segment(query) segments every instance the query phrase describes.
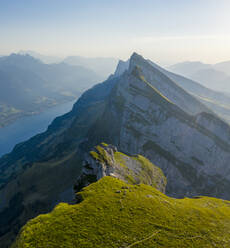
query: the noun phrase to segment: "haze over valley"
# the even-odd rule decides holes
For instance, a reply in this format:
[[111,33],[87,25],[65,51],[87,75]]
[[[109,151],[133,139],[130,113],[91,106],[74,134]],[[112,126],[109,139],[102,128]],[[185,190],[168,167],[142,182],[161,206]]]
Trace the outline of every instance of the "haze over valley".
[[0,82],[1,86],[0,99],[0,106],[1,110],[0,119],[1,127],[10,123],[20,117],[33,114],[38,113],[50,107],[76,99],[82,92],[97,82],[99,82],[103,77],[98,75],[93,71],[85,67],[69,65],[65,63],[51,64],[45,64],[39,60],[29,55],[11,54],[12,55],[0,57]]
[[175,248],[230,247],[230,64],[229,1],[206,0],[202,1],[161,0],[89,1],[2,0],[0,11],[1,40],[0,49],[0,248],[87,248],[91,247],[100,248],[153,248]]

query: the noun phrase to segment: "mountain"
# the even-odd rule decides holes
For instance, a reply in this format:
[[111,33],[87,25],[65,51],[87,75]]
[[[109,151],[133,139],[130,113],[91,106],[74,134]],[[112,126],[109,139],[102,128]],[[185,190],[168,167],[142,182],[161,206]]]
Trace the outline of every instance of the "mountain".
[[[196,92],[199,87],[204,94],[214,92],[175,74],[170,74],[173,78],[178,78],[180,82],[173,80],[159,68],[139,55],[134,53],[129,60],[128,70],[124,63],[120,63],[119,73],[111,76],[104,82],[93,87],[85,92],[76,103],[71,112],[55,119],[45,132],[34,137],[27,141],[17,145],[11,153],[2,157],[0,161],[0,244],[2,248],[13,239],[20,228],[30,219],[40,214],[49,212],[60,202],[72,202],[74,198],[73,186],[84,171],[85,154],[89,153],[93,147],[103,142],[114,145],[123,153],[129,155],[138,154],[145,157],[152,163],[161,168],[167,178],[166,195],[179,198],[201,195],[230,199],[230,168],[228,162],[230,158],[230,126],[196,97],[182,87],[186,87]],[[173,204],[181,200],[171,200],[166,197],[165,199]]]
[[[228,122],[230,122],[230,101],[229,94],[221,92],[218,92],[203,86],[200,84],[192,80],[171,72],[159,66],[150,60],[147,61],[155,68],[161,72],[190,94],[194,96],[208,108],[210,109],[223,119]],[[129,60],[125,62],[123,61],[119,61],[115,75],[117,76],[121,75],[127,68],[129,65]]]
[[218,70],[223,72],[229,76],[230,76],[230,61],[224,61],[226,62],[221,62],[214,65],[214,67]]
[[197,61],[187,61],[179,63],[173,65],[167,68],[171,71],[175,73],[180,74],[186,77],[189,77],[194,74],[198,72],[199,71],[209,69],[213,66],[211,64],[207,64]]
[[119,61],[118,63],[115,71],[113,77],[117,77],[122,75],[127,69],[128,71],[130,60],[125,61],[119,60]]
[[96,73],[104,78],[106,78],[115,70],[118,60],[115,58],[98,57],[94,58],[90,58],[78,56],[69,56],[63,60],[63,62],[68,64],[78,66],[82,66],[90,69],[96,72]]
[[63,63],[47,65],[36,59],[28,55],[11,54],[10,56],[5,56],[0,58],[0,85],[1,89],[0,96],[0,108],[1,112],[0,117],[0,126],[3,126],[22,116],[37,113],[51,106],[75,99],[81,92],[90,87],[101,79],[98,75],[88,69],[78,66],[71,66]]
[[22,50],[18,52],[18,54],[23,55],[29,55],[33,57],[42,61],[43,63],[48,64],[57,63],[61,63],[63,59],[63,58],[55,56],[50,56],[41,54],[34,51],[28,50]]
[[99,57],[95,57],[89,58],[91,57],[73,56],[69,56],[63,59],[64,58],[53,56],[47,56],[33,51],[27,50],[29,51],[22,51],[24,50],[20,51],[19,52],[20,55],[29,55],[42,61],[42,62],[47,64],[60,63],[62,62],[68,64],[68,65],[79,66],[83,67],[95,72],[97,75],[101,75],[99,76],[104,79],[108,77],[115,69],[118,61],[119,60],[115,58]]
[[169,67],[169,71],[180,74],[193,80],[198,82],[204,86],[213,90],[217,91],[230,92],[230,63],[228,62],[224,62],[212,65],[208,64],[204,64],[200,62],[182,62],[184,63],[179,63]]
[[[85,90],[90,87],[96,82],[102,78],[89,69],[81,66],[72,66],[64,63],[54,64],[44,64],[39,60],[34,58],[29,55],[10,54],[12,55],[0,58],[0,66],[4,67],[10,66],[14,66],[20,69],[26,69],[32,72],[37,74],[45,80],[48,88],[51,85],[57,87],[55,88],[64,90],[65,88],[69,88],[76,91],[76,83],[81,90]],[[75,82],[78,80],[80,82]]]
[[[222,91],[224,92],[229,90],[230,88],[230,77],[226,76],[228,75],[223,72],[219,71],[211,68],[209,69],[199,70],[191,76],[192,79],[198,82],[201,82],[204,86],[214,90]],[[228,84],[224,84],[224,81],[228,82]]]
[[197,82],[177,74],[166,70],[149,60],[147,61],[154,67],[166,75],[173,81],[196,98],[210,109],[223,119],[229,123],[230,121],[230,101],[229,94],[212,90],[202,85]]
[[59,204],[50,214],[41,215],[30,221],[24,226],[12,248],[22,248],[27,247],[34,248],[45,247],[48,243],[50,247],[91,247],[131,247],[135,246],[142,247],[224,247],[229,243],[230,233],[227,228],[230,220],[230,202],[207,197],[199,197],[195,199],[186,198],[181,200],[168,197],[160,192],[165,190],[166,180],[161,170],[145,158],[139,155],[132,156],[119,152],[115,146],[102,143],[85,155],[82,172],[75,185],[76,195],[76,203],[70,205],[63,203]]

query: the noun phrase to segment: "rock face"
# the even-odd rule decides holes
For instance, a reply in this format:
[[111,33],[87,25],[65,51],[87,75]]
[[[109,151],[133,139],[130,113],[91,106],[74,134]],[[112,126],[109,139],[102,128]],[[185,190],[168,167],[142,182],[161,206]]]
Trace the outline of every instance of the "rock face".
[[126,61],[119,60],[117,67],[115,71],[114,76],[121,76],[127,69],[128,71],[129,65],[129,61],[130,60]]
[[[222,92],[212,90],[203,86],[200,84],[192,80],[166,70],[153,62],[149,60],[146,61],[157,71],[162,73],[166,76],[178,86],[183,89],[187,92],[194,96],[208,108],[212,110],[216,114],[225,120],[230,122],[230,97]],[[120,75],[125,72],[129,68],[130,60],[126,61],[120,61],[116,70],[115,75]],[[164,79],[162,84],[162,80],[155,80],[154,86],[162,93],[162,89],[159,88],[166,84],[164,83],[169,80]],[[168,89],[172,86],[172,82],[170,82],[167,87]],[[181,105],[177,105],[183,108],[183,103]],[[203,108],[203,111],[207,112],[207,108],[205,111]]]
[[[142,154],[152,161],[160,166],[168,178],[167,194],[177,197],[190,196],[200,194],[211,195],[229,199],[230,196],[228,190],[230,171],[228,163],[230,157],[229,148],[229,126],[212,114],[207,114],[201,113],[194,116],[190,115],[178,107],[171,99],[167,98],[152,86],[151,82],[147,81],[141,68],[135,67],[130,74],[125,74],[110,97],[110,101],[102,117],[97,125],[93,127],[92,132],[97,142],[103,137],[106,142],[110,142],[118,145],[119,149],[125,152]],[[96,128],[103,123],[103,133],[98,132]],[[211,124],[206,127],[207,123]]]
[[149,60],[147,61],[155,68],[164,74],[168,77],[178,85],[195,97],[219,116],[225,120],[229,123],[230,121],[230,96],[222,92],[212,90],[192,80],[166,70]]
[[[70,202],[73,196],[71,189],[82,167],[83,155],[91,151],[92,147],[103,142],[114,145],[124,154],[139,154],[147,158],[162,169],[167,178],[166,194],[177,197],[200,195],[208,195],[226,199],[230,199],[230,168],[229,164],[230,154],[230,127],[195,97],[183,89],[160,70],[139,55],[134,53],[130,59],[128,69],[118,76],[114,75],[103,83],[95,86],[83,94],[74,106],[71,112],[57,119],[51,124],[46,132],[16,146],[13,152],[0,159],[0,236],[1,248],[9,238],[13,238],[21,226],[29,219],[41,213],[48,212],[59,202],[63,201]],[[116,169],[113,173],[117,173]]]
[[92,183],[97,181],[103,177],[107,176],[111,176],[122,180],[127,183],[136,184],[142,183],[153,186],[159,190],[164,193],[166,185],[166,179],[162,171],[148,160],[142,156],[138,155],[133,156],[129,156],[120,152],[118,152],[116,147],[112,145],[108,145],[104,143],[102,143],[95,147],[89,154],[85,154],[84,158],[83,163],[82,173],[75,184],[75,188],[77,192],[86,186]]
[[[187,104],[190,96],[182,95],[183,91],[174,86],[172,90],[169,88],[164,95],[157,89],[153,85],[151,80],[155,81],[156,77],[151,75],[155,75],[154,70],[142,71],[146,62],[141,62],[140,56],[134,54],[130,61],[130,71],[123,74],[112,93],[102,118],[95,124],[91,130],[89,144],[96,140],[97,144],[102,139],[107,142],[117,145],[120,150],[126,152],[133,154],[141,154],[147,157],[152,162],[160,166],[166,175],[168,180],[167,189],[167,194],[177,197],[190,196],[199,194],[206,195],[211,195],[228,199],[230,198],[228,189],[230,177],[230,168],[228,164],[230,156],[229,150],[230,137],[229,135],[230,131],[229,126],[211,113],[200,112],[194,116],[190,115],[191,112],[198,110],[198,102],[195,106],[195,100],[192,99],[190,110],[185,104],[183,110],[178,107],[187,96]],[[178,96],[175,102],[173,96],[174,92]],[[103,131],[100,132],[99,126],[103,126]],[[201,112],[203,111],[202,105],[200,105]],[[136,60],[136,68],[134,65]],[[166,87],[165,85],[160,88]]]

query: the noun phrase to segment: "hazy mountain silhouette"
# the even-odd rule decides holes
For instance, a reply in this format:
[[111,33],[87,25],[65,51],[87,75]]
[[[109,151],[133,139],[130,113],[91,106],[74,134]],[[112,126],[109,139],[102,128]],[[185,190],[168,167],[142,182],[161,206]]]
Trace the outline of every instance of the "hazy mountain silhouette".
[[67,101],[72,100],[81,94],[80,93],[102,79],[101,77],[89,69],[79,66],[72,66],[64,63],[54,64],[45,64],[29,55],[12,54],[9,56],[0,57],[0,108],[1,112],[0,117],[0,125],[2,126],[21,116],[34,113],[39,112],[47,107],[52,106]]
[[62,57],[54,56],[50,56],[41,54],[37,52],[29,50],[22,50],[18,52],[18,54],[25,55],[29,55],[35,58],[39,59],[44,63],[50,64],[53,63],[60,63],[63,59]]
[[90,58],[78,56],[71,56],[64,59],[63,62],[73,65],[82,66],[86,67],[94,71],[99,75],[103,76],[105,78],[109,76],[115,69],[118,61],[118,59],[114,58],[106,58],[102,57]]
[[[230,185],[229,161],[230,157],[230,127],[197,97],[182,88],[189,87],[195,91],[200,87],[208,96],[213,92],[197,83],[174,74],[169,74],[134,52],[128,62],[120,63],[116,74],[110,77],[104,82],[93,87],[85,92],[76,103],[71,112],[55,119],[44,133],[34,136],[29,140],[17,145],[11,153],[4,156],[0,159],[0,195],[2,202],[0,213],[0,240],[2,248],[16,234],[21,226],[25,224],[28,219],[51,210],[59,202],[71,202],[74,196],[73,191],[73,186],[81,172],[84,154],[90,152],[93,146],[103,142],[115,145],[121,151],[127,154],[139,154],[145,156],[153,163],[161,168],[167,177],[166,193],[174,197],[181,197],[199,195],[206,195],[230,199],[229,189]],[[179,79],[180,84],[167,76]]]
[[191,79],[199,82],[206,87],[218,91],[230,92],[230,61],[225,61],[227,62],[224,62],[212,65],[210,64],[206,64],[199,62],[184,62],[173,65],[168,68],[172,72],[180,74]]

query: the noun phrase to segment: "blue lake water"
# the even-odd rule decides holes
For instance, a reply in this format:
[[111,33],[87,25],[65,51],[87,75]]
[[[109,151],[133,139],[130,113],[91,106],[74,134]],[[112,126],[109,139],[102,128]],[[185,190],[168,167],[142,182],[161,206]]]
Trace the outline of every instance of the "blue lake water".
[[69,102],[48,109],[45,111],[39,114],[27,117],[20,118],[15,122],[7,126],[0,129],[0,157],[5,154],[11,152],[14,147],[17,144],[28,139],[37,134],[45,131],[50,123],[54,120],[53,119],[70,111],[73,105],[77,100]]

